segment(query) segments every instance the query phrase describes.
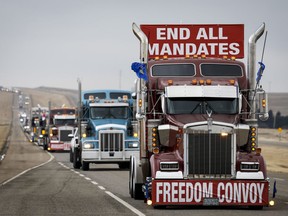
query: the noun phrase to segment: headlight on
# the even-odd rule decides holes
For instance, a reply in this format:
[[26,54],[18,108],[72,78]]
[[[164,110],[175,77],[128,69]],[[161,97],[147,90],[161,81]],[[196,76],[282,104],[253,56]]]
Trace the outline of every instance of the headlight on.
[[138,148],[139,144],[138,146],[138,142],[131,142],[133,143],[129,143],[128,146],[130,148]]
[[90,143],[85,143],[83,146],[84,149],[90,149],[94,148],[94,144]]

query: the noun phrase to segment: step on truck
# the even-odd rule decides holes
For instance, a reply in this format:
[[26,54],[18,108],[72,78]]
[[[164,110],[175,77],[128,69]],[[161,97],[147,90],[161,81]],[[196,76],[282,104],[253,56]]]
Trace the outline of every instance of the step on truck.
[[119,168],[129,168],[130,161],[130,157],[133,156],[138,158],[139,152],[139,144],[137,132],[137,123],[133,118],[133,100],[130,91],[118,90],[93,90],[81,91],[81,84],[79,81],[79,100],[80,102],[78,124],[78,135],[73,138],[72,144],[73,150],[71,149],[70,161],[72,161],[74,169],[82,167],[83,170],[89,170],[89,166],[92,162],[96,164],[103,163],[114,163],[119,165]]
[[259,83],[264,69],[262,62],[259,70],[256,74],[256,42],[266,30],[264,22],[249,39],[249,51],[247,73],[244,63],[238,59],[244,58],[244,24],[228,25],[143,25],[139,27],[133,22],[132,30],[140,42],[140,62],[132,63],[131,68],[136,72],[138,77],[135,85],[136,99],[136,116],[138,121],[140,146],[140,154],[139,159],[132,157],[130,163],[129,194],[136,199],[145,198],[147,204],[155,206],[180,205],[227,206],[248,206],[252,208],[261,209],[269,204],[269,180],[264,159],[258,144],[257,124],[258,118],[265,121],[268,117],[267,95]]

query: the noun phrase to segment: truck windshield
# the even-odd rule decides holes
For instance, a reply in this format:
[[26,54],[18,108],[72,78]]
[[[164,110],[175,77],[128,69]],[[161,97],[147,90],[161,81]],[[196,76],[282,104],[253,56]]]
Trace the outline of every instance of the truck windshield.
[[91,118],[94,119],[112,119],[110,118],[119,119],[127,119],[128,117],[128,107],[92,107],[91,110]]
[[237,114],[238,112],[238,104],[237,99],[233,98],[167,98],[167,113],[170,114],[205,114],[212,111],[213,114]]

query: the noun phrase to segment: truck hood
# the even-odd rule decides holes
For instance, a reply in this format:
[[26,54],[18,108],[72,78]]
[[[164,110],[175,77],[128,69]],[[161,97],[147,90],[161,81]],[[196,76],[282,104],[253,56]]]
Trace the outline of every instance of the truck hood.
[[118,129],[126,130],[127,129],[128,121],[127,119],[97,119],[95,120],[91,120],[91,121],[93,125],[96,130],[97,131],[103,129],[109,128]]
[[[208,117],[207,115],[199,114],[195,114],[193,115],[167,115],[167,118],[168,122],[172,122],[171,123],[180,127],[182,127],[187,124],[190,123],[205,121],[207,121]],[[215,114],[211,116],[211,117],[213,121],[226,122],[224,123],[236,124],[238,117],[238,115],[229,115],[219,114]]]

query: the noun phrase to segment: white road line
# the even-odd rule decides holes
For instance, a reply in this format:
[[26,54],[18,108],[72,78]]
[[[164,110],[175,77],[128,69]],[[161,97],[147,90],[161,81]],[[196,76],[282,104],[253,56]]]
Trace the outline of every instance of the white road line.
[[281,181],[285,181],[285,179],[279,178],[273,178],[274,180]]
[[92,184],[97,185],[98,185],[98,183],[94,181],[91,181]]
[[84,175],[80,173],[79,172],[79,176],[84,177],[86,176]]
[[104,190],[106,189],[102,186],[98,186],[98,188],[102,189],[100,190]]
[[105,191],[108,195],[116,200],[126,207],[139,216],[145,216],[145,214],[144,214],[137,209],[132,206],[128,203],[123,200],[112,193],[108,191]]
[[46,153],[50,155],[50,159],[47,161],[41,164],[25,170],[17,175],[7,180],[1,184],[0,183],[0,187],[10,182],[24,174],[28,172],[29,171],[33,170],[42,166],[49,163],[50,162],[54,159],[54,156],[50,153],[48,152]]
[[86,180],[91,181],[91,178],[87,177],[85,177]]

